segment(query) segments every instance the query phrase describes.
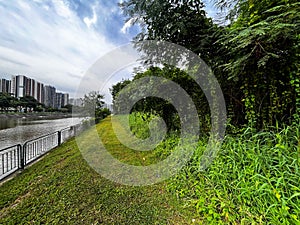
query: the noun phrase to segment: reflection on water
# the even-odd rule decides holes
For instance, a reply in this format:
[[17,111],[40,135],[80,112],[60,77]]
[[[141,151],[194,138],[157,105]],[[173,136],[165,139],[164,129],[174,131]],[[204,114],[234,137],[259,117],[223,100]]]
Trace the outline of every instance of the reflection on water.
[[1,118],[0,121],[0,130],[10,128],[15,127],[19,124],[22,119],[18,118],[19,119],[5,119]]
[[0,118],[0,149],[1,149],[17,144],[22,144],[28,140],[30,140],[46,134],[52,133],[73,125],[80,123],[82,120],[82,118],[68,118],[49,120],[40,120],[16,119],[4,119]]

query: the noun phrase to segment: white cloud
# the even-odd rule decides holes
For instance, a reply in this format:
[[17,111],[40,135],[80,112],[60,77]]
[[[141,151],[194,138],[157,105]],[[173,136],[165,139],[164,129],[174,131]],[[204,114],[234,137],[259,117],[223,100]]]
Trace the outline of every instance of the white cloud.
[[19,0],[18,3],[22,8],[26,10],[30,10],[31,8],[30,7],[25,1]]
[[[75,13],[71,11],[68,5],[63,1],[55,0],[51,0],[54,7],[49,6],[45,1],[33,0],[35,1],[16,1],[5,1],[0,3],[0,72],[4,74],[24,74],[34,78],[46,84],[50,84],[58,87],[61,91],[70,90],[71,94],[76,91],[80,81],[79,77],[82,77],[85,71],[101,56],[115,47],[102,34],[98,33],[93,29],[89,29]],[[94,17],[89,24],[96,23]]]
[[137,19],[138,18],[132,18],[128,20],[121,29],[121,33],[126,34],[131,26],[132,26]]
[[96,6],[94,6],[93,9],[93,17],[91,18],[85,17],[84,20],[85,23],[88,27],[89,28],[92,26],[90,25],[95,25],[97,22],[98,17],[96,11]]
[[64,17],[68,19],[70,19],[74,16],[72,11],[71,11],[66,3],[62,0],[52,0],[52,2],[58,15],[62,17]]

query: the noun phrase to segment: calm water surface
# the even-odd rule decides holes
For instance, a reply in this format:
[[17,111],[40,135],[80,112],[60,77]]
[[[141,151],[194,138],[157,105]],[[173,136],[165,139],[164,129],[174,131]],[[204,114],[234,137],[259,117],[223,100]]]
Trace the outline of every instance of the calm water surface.
[[17,144],[22,144],[27,141],[50,133],[55,132],[70,126],[80,123],[82,120],[82,118],[76,118],[50,119],[45,120],[41,119],[37,120],[17,118],[11,119],[6,119],[0,118],[0,149],[1,149]]

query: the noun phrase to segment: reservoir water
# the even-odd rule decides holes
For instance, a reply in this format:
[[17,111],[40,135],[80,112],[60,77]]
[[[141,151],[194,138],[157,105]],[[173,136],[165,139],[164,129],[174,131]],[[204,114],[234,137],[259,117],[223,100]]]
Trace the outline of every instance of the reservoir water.
[[0,118],[0,150],[5,148],[11,146],[18,144],[22,144],[28,140],[34,139],[41,136],[58,131],[76,124],[80,123],[82,120],[82,118],[74,118],[52,119],[37,119],[15,118]]

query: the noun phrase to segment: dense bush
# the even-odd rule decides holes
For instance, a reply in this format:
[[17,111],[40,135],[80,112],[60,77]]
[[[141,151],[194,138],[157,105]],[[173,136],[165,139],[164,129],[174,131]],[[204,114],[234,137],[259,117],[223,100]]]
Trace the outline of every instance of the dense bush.
[[[227,19],[220,24],[216,24],[206,16],[203,2],[199,0],[178,1],[174,0],[163,1],[127,0],[121,4],[124,11],[128,18],[140,24],[145,28],[135,39],[136,41],[147,40],[161,40],[171,42],[183,46],[197,54],[211,67],[221,86],[225,97],[229,117],[232,124],[236,126],[247,125],[261,129],[270,126],[274,126],[278,120],[290,125],[300,113],[300,72],[299,59],[300,3],[294,0],[232,1],[215,0],[217,4],[227,12]],[[173,80],[184,88],[189,87],[189,94],[202,102],[206,101],[205,96],[191,86],[191,81],[182,73],[178,77],[176,69],[167,71],[168,66],[161,75],[167,78]],[[138,49],[148,53],[144,63],[150,65],[157,56],[155,52],[147,52],[147,48],[137,44]],[[143,74],[157,76],[157,71],[150,69]],[[199,114],[203,117],[207,116],[207,109]],[[167,48],[161,55],[168,55]],[[168,54],[172,56],[172,52]]]

